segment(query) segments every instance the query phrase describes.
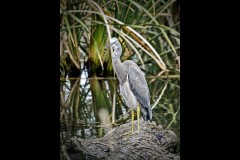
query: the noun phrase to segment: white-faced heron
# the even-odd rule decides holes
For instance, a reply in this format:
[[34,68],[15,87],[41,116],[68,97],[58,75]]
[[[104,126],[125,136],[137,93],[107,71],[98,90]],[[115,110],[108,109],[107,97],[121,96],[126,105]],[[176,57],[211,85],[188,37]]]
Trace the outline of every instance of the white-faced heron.
[[113,48],[113,51],[112,58],[114,70],[117,76],[120,83],[120,92],[126,104],[132,111],[132,131],[133,133],[134,123],[134,110],[137,110],[138,130],[138,134],[140,130],[139,120],[140,114],[140,108],[145,121],[150,120],[148,121],[152,121],[152,110],[150,104],[150,97],[149,90],[144,74],[141,70],[137,65],[137,64],[130,60],[127,60],[122,63],[120,60],[120,57],[122,53],[122,48],[117,38],[113,37],[110,41],[110,42],[105,48],[109,47],[109,46]]

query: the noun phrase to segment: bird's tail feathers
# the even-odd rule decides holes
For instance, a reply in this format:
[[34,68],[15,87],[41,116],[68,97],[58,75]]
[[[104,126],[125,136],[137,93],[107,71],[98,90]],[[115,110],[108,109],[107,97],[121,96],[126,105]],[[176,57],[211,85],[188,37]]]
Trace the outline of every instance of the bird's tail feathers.
[[148,119],[151,123],[152,119],[152,110],[150,104],[147,108],[147,121]]

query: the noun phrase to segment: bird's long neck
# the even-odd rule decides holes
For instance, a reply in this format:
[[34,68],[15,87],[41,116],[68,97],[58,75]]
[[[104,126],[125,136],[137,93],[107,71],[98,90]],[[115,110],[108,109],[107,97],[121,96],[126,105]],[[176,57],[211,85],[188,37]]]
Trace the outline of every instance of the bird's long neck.
[[115,60],[119,59],[120,61],[120,57],[122,52],[122,48],[118,46],[117,47],[113,47],[114,53],[112,56],[113,59]]
[[121,59],[116,57],[112,59],[113,61],[114,70],[117,76],[120,83],[121,84],[123,84],[126,80],[127,74],[126,76],[127,72],[127,69],[120,60]]

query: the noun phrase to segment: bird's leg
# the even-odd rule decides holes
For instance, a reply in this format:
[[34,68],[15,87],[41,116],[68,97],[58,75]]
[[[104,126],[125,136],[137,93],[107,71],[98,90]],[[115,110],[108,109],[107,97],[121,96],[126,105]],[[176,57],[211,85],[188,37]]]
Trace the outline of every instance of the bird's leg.
[[134,110],[130,111],[132,112],[132,130],[123,134],[123,136],[128,135],[128,136],[133,134],[134,132]]
[[138,134],[140,131],[140,123],[139,125],[140,121],[140,108],[138,104],[137,109],[137,113],[138,127]]
[[132,110],[132,134],[134,130],[134,110]]

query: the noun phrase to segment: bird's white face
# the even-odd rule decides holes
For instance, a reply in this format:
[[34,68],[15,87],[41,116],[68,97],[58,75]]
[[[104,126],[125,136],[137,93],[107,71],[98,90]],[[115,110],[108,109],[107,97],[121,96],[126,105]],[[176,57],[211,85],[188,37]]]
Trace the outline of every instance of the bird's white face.
[[120,44],[117,38],[115,37],[113,37],[110,41],[110,45],[114,50],[118,47],[119,47]]
[[110,43],[105,47],[107,48],[108,47],[112,47],[114,51],[113,54],[113,58],[118,57],[122,56],[121,55],[122,49],[120,43],[116,37],[113,37],[110,41]]

